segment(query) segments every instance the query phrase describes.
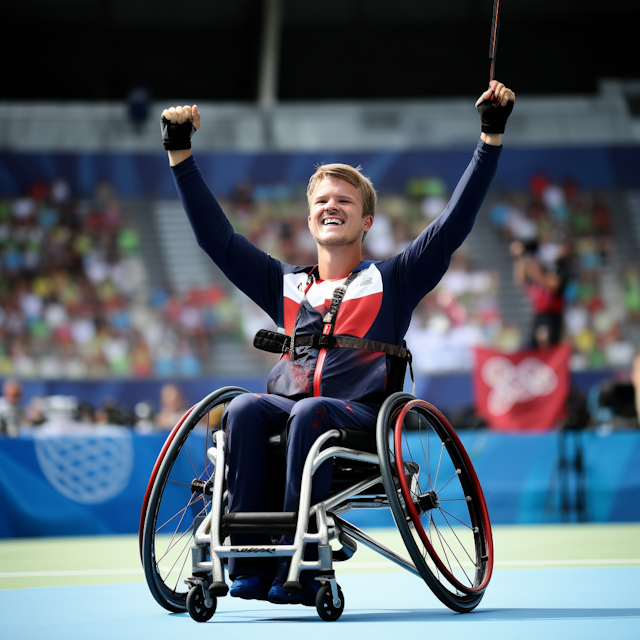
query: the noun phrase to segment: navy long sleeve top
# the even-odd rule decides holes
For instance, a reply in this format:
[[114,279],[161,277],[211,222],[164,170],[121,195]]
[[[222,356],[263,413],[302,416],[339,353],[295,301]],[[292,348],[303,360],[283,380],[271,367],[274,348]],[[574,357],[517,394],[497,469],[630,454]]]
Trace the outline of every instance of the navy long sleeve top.
[[[413,311],[423,297],[436,286],[448,268],[451,256],[469,234],[495,173],[502,148],[479,141],[472,158],[455,189],[445,210],[402,252],[386,260],[362,262],[356,269],[359,273],[348,288],[335,321],[334,335],[344,335],[400,345],[408,328]],[[321,281],[309,278],[310,267],[285,264],[272,257],[235,232],[204,180],[194,160],[190,157],[172,168],[177,190],[200,247],[210,256],[231,282],[258,304],[275,322],[280,332],[290,335],[321,334],[323,327],[322,319],[330,303],[334,289],[343,280]],[[270,374],[267,383],[268,392],[296,399],[320,395],[378,405],[388,393],[389,356],[380,352],[340,347],[321,349],[310,346],[301,347],[294,359],[285,353]]]

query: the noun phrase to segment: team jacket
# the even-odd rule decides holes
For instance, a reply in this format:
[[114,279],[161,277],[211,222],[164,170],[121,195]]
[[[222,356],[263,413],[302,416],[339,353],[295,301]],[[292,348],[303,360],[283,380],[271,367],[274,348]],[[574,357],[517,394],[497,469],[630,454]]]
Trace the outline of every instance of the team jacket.
[[[413,310],[424,296],[436,286],[448,268],[452,254],[462,243],[470,231],[494,175],[502,147],[489,146],[480,141],[445,210],[400,254],[382,261],[364,261],[356,268],[358,275],[348,288],[335,320],[334,335],[344,335],[400,345],[408,328]],[[274,319],[280,333],[303,335],[322,333],[324,316],[336,287],[345,280],[319,281],[313,268],[288,265],[271,257],[234,231],[191,157],[172,168],[178,192],[199,244],[231,281]],[[391,359],[384,353],[344,347],[328,349],[305,346],[297,348],[293,358],[285,352],[268,377],[266,391],[294,399],[320,395],[378,406],[388,394],[387,381]]]

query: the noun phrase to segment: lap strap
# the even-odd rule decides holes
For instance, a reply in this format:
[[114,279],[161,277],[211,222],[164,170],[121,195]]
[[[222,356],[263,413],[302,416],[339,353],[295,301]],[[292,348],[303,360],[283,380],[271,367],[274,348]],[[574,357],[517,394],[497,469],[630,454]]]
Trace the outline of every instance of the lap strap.
[[318,348],[332,348],[336,346],[374,351],[387,354],[391,356],[411,360],[411,353],[406,347],[406,342],[401,346],[378,341],[348,336],[316,334],[310,335],[295,335],[292,341],[291,336],[268,330],[258,330],[253,343],[256,348],[273,353],[289,353],[294,348],[307,346]]

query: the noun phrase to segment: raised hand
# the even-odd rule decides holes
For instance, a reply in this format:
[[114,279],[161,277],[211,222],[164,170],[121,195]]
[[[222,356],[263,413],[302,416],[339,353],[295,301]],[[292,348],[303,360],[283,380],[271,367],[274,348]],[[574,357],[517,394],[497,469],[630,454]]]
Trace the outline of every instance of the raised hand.
[[493,79],[490,84],[489,88],[480,96],[475,105],[477,108],[483,101],[490,100],[493,105],[505,107],[508,101],[515,102],[515,93],[503,84]]
[[169,121],[173,124],[182,124],[187,121],[191,121],[193,126],[197,131],[200,127],[200,121],[201,117],[197,105],[190,106],[186,105],[184,106],[170,107],[162,112],[161,117]]
[[171,166],[174,166],[185,159],[191,156],[191,137],[200,127],[201,117],[197,105],[171,107],[162,111],[160,122],[164,148],[168,151]]
[[482,133],[481,137],[487,144],[497,145],[501,145],[501,134],[504,133],[507,120],[513,109],[515,101],[515,93],[511,90],[507,88],[504,84],[494,80],[490,84],[489,88],[480,96],[475,105],[479,113],[482,124]]

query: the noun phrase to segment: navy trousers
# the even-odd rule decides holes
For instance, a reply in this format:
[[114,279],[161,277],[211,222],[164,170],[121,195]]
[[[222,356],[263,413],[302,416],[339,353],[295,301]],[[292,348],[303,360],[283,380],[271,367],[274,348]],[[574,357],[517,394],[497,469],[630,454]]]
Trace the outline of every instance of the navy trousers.
[[[272,492],[283,490],[269,485],[269,437],[285,430],[287,439],[285,470],[284,495],[276,502],[284,512],[298,511],[302,473],[307,454],[318,436],[335,427],[367,431],[375,430],[377,410],[366,405],[323,397],[305,398],[297,402],[280,396],[267,394],[242,394],[232,400],[223,418],[227,436],[227,446],[229,511],[234,512],[252,512],[267,511],[274,502]],[[276,572],[275,561],[269,558],[232,558],[229,562],[229,572],[231,579],[244,574],[274,577]],[[326,497],[330,488],[332,473],[332,462],[328,461],[315,472],[312,491],[312,504]],[[271,544],[271,539],[268,534],[232,535],[232,544]],[[277,566],[280,574],[288,563]]]

